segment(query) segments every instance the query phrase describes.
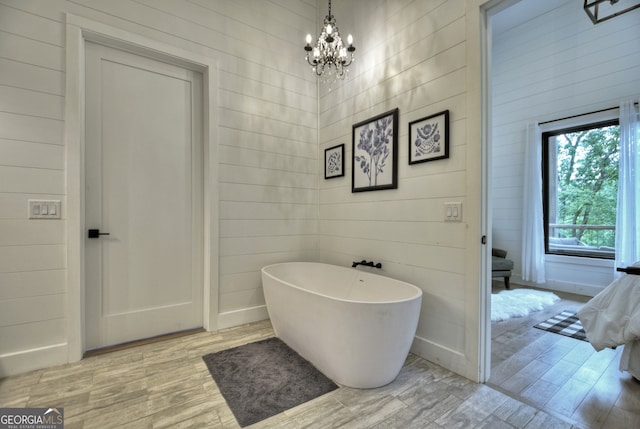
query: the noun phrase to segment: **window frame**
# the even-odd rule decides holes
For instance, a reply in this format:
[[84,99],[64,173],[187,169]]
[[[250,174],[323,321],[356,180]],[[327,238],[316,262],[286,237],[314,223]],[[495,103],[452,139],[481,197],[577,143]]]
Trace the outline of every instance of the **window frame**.
[[550,188],[549,147],[549,141],[551,137],[569,133],[612,126],[619,126],[619,118],[613,118],[611,119],[601,120],[555,129],[548,130],[541,133],[542,151],[542,163],[541,168],[543,192],[543,219],[544,239],[545,255],[557,255],[575,257],[580,257],[610,260],[615,260],[615,248],[612,253],[608,252],[586,251],[577,251],[569,249],[550,249],[549,244],[549,206]]

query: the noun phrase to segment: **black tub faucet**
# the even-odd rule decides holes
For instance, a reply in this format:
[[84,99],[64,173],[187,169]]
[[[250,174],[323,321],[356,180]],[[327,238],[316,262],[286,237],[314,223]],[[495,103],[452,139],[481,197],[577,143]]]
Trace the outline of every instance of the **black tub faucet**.
[[355,262],[355,260],[352,264],[352,267],[356,267],[359,265],[367,266],[372,267],[376,267],[374,268],[380,269],[382,268],[382,264],[380,263],[373,264],[375,263],[372,261],[367,262],[366,260],[363,260],[359,262]]

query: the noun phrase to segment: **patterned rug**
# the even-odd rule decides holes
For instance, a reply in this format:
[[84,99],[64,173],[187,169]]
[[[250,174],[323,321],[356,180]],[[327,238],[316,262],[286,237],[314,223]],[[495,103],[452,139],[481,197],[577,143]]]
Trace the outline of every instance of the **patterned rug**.
[[202,357],[227,403],[241,427],[248,426],[327,393],[339,387],[278,338],[274,337],[268,339],[206,355]]
[[575,312],[565,310],[561,313],[549,319],[534,326],[536,328],[558,334],[566,336],[584,341],[588,341],[582,325]]

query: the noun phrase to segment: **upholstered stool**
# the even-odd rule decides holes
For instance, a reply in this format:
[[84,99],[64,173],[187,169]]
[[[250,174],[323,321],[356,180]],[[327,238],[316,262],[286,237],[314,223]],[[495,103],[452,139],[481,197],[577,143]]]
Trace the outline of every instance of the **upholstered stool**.
[[492,277],[503,277],[504,279],[506,289],[509,289],[510,287],[509,279],[514,265],[513,261],[506,259],[507,251],[501,249],[493,248],[492,251]]

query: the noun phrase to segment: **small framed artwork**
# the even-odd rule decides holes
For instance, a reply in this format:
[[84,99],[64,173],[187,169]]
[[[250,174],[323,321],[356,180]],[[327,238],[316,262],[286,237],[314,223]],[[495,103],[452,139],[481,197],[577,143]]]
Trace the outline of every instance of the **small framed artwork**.
[[344,176],[344,143],[339,145],[325,149],[325,169],[324,178],[327,179],[335,178]]
[[409,164],[413,164],[442,159],[449,158],[449,109],[409,123]]
[[397,108],[354,125],[352,129],[352,192],[357,192],[397,188],[397,160],[398,120],[399,110]]

